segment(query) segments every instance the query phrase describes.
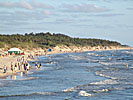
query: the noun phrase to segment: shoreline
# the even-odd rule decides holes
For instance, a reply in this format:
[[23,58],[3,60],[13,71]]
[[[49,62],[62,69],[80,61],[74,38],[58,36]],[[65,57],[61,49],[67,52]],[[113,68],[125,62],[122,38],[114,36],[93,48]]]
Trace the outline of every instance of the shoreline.
[[[18,69],[14,72],[12,72],[11,67],[11,62],[13,62],[13,64],[18,63],[17,59],[18,57],[22,57],[23,56],[28,62],[30,61],[34,61],[38,59],[33,58],[35,59],[28,58],[29,55],[33,55],[34,57],[38,56],[36,57],[43,55],[59,54],[64,53],[84,52],[91,51],[100,51],[115,50],[128,50],[133,49],[133,48],[128,47],[128,48],[112,47],[109,48],[109,47],[105,49],[106,48],[96,47],[78,47],[74,46],[70,47],[64,46],[57,46],[51,49],[53,50],[51,52],[47,52],[45,53],[43,49],[37,48],[39,49],[33,49],[32,51],[28,50],[25,50],[25,55],[19,56],[21,55],[16,56],[10,55],[11,56],[0,57],[0,79],[3,78],[5,78],[9,76],[9,75],[13,75],[21,72],[26,72],[23,70],[18,70]],[[5,66],[4,65],[8,66],[7,72],[6,73],[2,73],[4,72],[4,69],[1,69]]]

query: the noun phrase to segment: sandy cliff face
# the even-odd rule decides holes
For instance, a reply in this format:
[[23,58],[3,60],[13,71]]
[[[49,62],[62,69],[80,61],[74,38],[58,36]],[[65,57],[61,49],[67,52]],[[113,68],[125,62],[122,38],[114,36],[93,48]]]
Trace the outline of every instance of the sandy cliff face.
[[[53,50],[51,52],[47,52],[47,54],[59,53],[63,53],[76,52],[80,52],[89,51],[102,50],[112,50],[125,49],[129,49],[131,48],[118,47],[114,46],[110,46],[106,47],[100,46],[95,47],[87,46],[83,47],[79,46],[68,46],[70,47],[63,45],[59,45],[57,46],[51,49]],[[46,49],[46,51],[47,51],[47,50]]]

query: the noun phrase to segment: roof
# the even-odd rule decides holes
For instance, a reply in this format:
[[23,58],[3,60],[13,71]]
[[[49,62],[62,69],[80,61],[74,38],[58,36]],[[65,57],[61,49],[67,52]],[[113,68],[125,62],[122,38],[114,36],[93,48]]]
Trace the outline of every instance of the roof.
[[7,51],[22,51],[18,48],[12,48]]

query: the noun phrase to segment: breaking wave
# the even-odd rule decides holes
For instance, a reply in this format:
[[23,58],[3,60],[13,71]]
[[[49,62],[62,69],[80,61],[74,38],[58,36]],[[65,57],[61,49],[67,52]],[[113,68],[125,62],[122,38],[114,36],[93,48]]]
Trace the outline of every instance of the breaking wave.
[[75,91],[76,93],[76,87],[71,87],[73,88],[69,88],[62,91],[64,92],[74,92]]
[[118,78],[106,75],[103,74],[97,71],[96,73],[95,71],[95,74],[103,77],[110,78],[116,80]]
[[1,94],[0,98],[7,97],[11,97],[22,96],[26,96],[39,95],[43,95],[47,96],[51,95],[49,96],[53,95],[57,95],[57,93],[55,92],[35,92],[37,93],[26,94],[22,94],[10,95],[4,95],[2,96]]
[[91,83],[89,84],[98,85],[106,85],[109,84],[107,85],[114,84],[118,84],[120,83],[115,80],[110,79],[106,80],[97,82]]
[[79,92],[79,96],[85,96],[89,97],[94,96],[94,95],[82,90],[82,91]]

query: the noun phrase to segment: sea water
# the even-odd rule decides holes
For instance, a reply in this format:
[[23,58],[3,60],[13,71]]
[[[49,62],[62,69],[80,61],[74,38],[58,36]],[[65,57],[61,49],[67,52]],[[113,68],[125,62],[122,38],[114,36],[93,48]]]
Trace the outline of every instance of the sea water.
[[[0,100],[133,100],[133,50],[115,50],[111,51],[92,51],[80,53],[72,53],[58,54],[50,55],[52,59],[49,59],[49,56],[39,56],[37,61],[29,62],[33,67],[30,72],[24,73],[19,73],[15,75],[9,76],[3,79],[0,79]],[[40,64],[41,62],[42,66],[41,68],[37,70],[34,65],[35,63],[36,62]],[[127,63],[128,65],[128,70],[126,67]]]

